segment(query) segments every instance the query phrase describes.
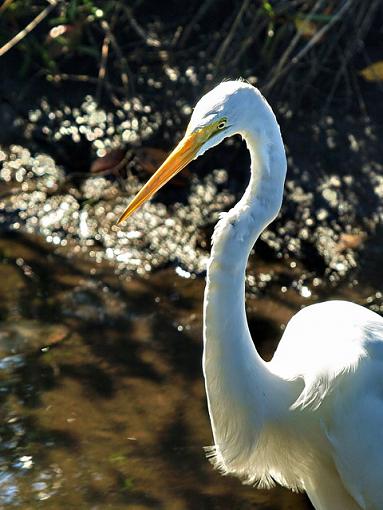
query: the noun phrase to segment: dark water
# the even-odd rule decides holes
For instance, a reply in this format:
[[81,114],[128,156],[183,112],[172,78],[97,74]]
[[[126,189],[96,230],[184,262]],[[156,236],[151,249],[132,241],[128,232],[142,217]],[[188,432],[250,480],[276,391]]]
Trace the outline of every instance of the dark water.
[[[68,258],[54,253],[51,247],[31,235],[7,234],[0,241],[0,299],[2,360],[0,366],[1,423],[0,428],[0,508],[157,509],[310,509],[305,497],[282,490],[260,491],[242,485],[236,479],[224,478],[214,471],[204,456],[202,446],[212,443],[201,369],[201,306],[204,281],[200,278],[181,278],[171,269],[156,272],[145,278],[116,276],[113,266],[84,261],[81,257]],[[270,357],[286,323],[300,306],[319,299],[324,293],[323,289],[305,298],[293,285],[286,289],[278,283],[272,283],[256,297],[250,292],[248,302],[249,320],[254,339],[263,356]],[[345,297],[375,306],[382,301],[373,285],[357,286],[344,285],[325,297]],[[286,269],[284,264],[268,264],[258,260],[259,274],[298,272],[300,268]]]
[[[167,508],[253,508],[252,504],[259,501],[259,508],[269,508],[261,503],[273,500],[279,509],[284,499],[296,502],[303,499],[276,489],[271,495],[244,487],[234,480],[224,479],[214,472],[203,454],[202,446],[211,442],[201,370],[201,316],[202,280],[178,278],[171,270],[157,273],[146,279],[117,278],[111,268],[59,257],[33,238],[13,236],[0,240],[1,266],[1,295],[2,331],[13,334],[13,348],[25,349],[25,336],[29,342],[29,354],[4,353],[1,369],[1,453],[0,502],[8,508]],[[262,325],[270,338],[278,326],[268,325]]]
[[[164,128],[164,118],[148,105],[132,99],[112,113],[101,110],[89,96],[77,107],[55,108],[43,100],[22,118],[9,119],[9,134],[23,144],[0,146],[0,444],[0,508],[41,509],[64,509],[265,510],[310,509],[306,498],[281,489],[260,491],[213,471],[202,450],[212,442],[201,369],[203,272],[208,255],[210,233],[220,211],[229,208],[246,186],[248,156],[237,142],[228,141],[220,153],[212,151],[187,176],[134,215],[128,229],[115,228],[116,219],[147,175],[135,158],[126,164],[126,175],[90,175],[91,161],[121,147],[121,140],[129,152]],[[309,120],[285,130],[289,167],[284,206],[279,219],[263,234],[251,259],[247,279],[249,324],[258,350],[269,360],[290,317],[304,305],[328,298],[347,298],[382,313],[383,267],[381,263],[383,182],[380,145],[376,143],[379,125],[371,119],[327,117],[319,124]]]

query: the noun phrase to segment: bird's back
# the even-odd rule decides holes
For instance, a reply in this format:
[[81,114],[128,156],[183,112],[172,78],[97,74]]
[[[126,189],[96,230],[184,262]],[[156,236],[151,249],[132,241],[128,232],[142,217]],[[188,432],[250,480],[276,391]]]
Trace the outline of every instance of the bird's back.
[[271,371],[284,379],[293,380],[301,378],[304,382],[304,389],[294,405],[318,407],[339,375],[357,371],[362,361],[371,359],[383,361],[383,318],[377,314],[359,305],[345,301],[329,301],[309,306],[301,310],[291,319],[269,366]]
[[[299,312],[290,322],[269,366],[274,373],[287,380],[303,380],[302,389],[291,409],[317,416],[325,443],[326,455],[333,461],[339,481],[361,509],[376,510],[383,508],[383,324],[383,318],[373,312],[358,305],[343,301],[331,301],[310,306]],[[326,489],[321,481],[320,490]]]

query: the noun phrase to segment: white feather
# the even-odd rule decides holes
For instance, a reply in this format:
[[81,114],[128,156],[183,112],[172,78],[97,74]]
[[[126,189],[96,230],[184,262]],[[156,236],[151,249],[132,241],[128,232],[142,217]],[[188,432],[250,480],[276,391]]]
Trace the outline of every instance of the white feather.
[[211,460],[225,474],[235,474],[248,483],[270,488],[275,482],[295,490],[306,490],[316,510],[382,510],[383,501],[383,318],[355,304],[337,301],[310,306],[299,312],[290,322],[271,362],[267,363],[260,358],[251,339],[246,319],[244,279],[248,255],[260,233],[277,215],[281,205],[286,168],[286,158],[278,124],[271,109],[259,92],[247,83],[229,81],[221,84],[201,99],[195,109],[188,129],[192,130],[224,117],[228,119],[229,129],[214,138],[200,150],[200,154],[226,137],[238,132],[245,139],[251,155],[251,179],[243,198],[232,210],[222,216],[214,231],[212,254],[209,262],[204,304],[204,344],[203,365],[209,410],[215,445],[208,450]]

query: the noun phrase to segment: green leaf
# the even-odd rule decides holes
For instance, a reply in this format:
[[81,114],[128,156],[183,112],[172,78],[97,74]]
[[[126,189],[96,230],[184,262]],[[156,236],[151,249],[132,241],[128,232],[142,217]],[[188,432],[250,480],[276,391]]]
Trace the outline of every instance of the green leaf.
[[132,478],[125,478],[123,482],[123,489],[126,491],[132,491],[134,487],[134,482]]
[[273,7],[270,2],[266,0],[267,1],[263,1],[262,6],[262,7],[266,13],[270,16],[274,16],[274,11]]

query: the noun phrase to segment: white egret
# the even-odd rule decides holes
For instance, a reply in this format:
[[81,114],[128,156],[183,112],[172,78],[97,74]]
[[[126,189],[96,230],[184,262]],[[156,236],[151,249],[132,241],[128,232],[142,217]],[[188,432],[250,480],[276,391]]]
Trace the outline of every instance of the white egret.
[[245,309],[245,271],[249,253],[261,232],[277,215],[281,206],[286,169],[286,158],[279,127],[272,110],[258,90],[243,81],[228,81],[221,84],[208,93],[197,103],[184,138],[133,200],[118,222],[121,222],[188,163],[229,136],[239,133],[244,139],[251,154],[251,178],[243,197],[229,212],[223,214],[215,229],[204,297],[204,343],[203,366],[209,411],[215,446],[209,451],[213,462],[223,473],[236,475],[249,483],[268,488],[277,483],[294,490],[305,490],[316,510],[383,510],[383,318],[359,305],[343,301],[332,301],[309,306],[298,312],[289,323],[271,361],[266,363],[256,351],[249,332]]

